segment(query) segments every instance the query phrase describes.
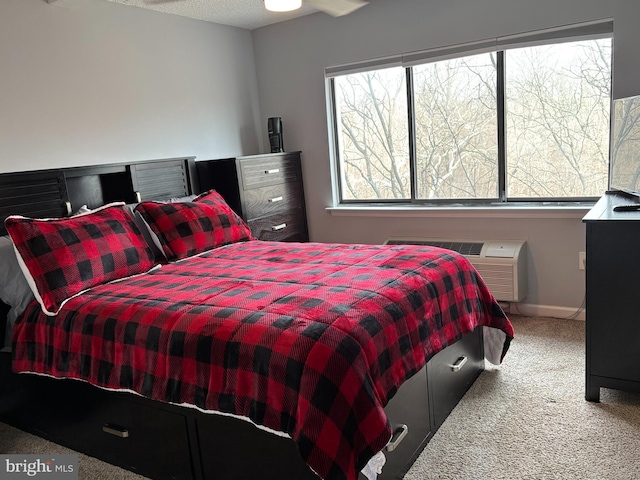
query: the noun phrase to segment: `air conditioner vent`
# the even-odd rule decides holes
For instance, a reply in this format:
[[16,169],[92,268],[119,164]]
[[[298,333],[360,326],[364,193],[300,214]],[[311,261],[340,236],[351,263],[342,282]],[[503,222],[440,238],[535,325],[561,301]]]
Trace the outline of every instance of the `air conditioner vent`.
[[464,255],[480,255],[484,243],[472,242],[461,242],[441,241],[419,240],[413,241],[405,239],[390,239],[385,243],[393,245],[414,244],[418,245],[439,247],[455,251]]
[[519,302],[526,296],[527,290],[526,259],[526,241],[478,241],[456,240],[410,237],[390,237],[384,243],[390,245],[415,245],[439,247],[455,251],[463,255],[469,259],[485,282],[496,299],[502,301]]

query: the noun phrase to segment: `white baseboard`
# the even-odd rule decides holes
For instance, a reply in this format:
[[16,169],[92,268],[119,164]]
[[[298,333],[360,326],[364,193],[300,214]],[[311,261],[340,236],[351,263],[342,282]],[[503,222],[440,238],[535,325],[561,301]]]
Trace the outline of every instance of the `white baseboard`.
[[562,319],[568,319],[585,320],[585,311],[583,308],[543,305],[520,303],[510,303],[508,308],[504,310],[508,313],[525,315],[526,316],[541,316]]

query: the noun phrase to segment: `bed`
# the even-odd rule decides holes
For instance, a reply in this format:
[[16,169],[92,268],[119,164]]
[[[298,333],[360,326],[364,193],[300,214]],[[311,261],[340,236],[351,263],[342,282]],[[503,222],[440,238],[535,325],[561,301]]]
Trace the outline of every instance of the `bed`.
[[[481,370],[485,358],[499,364],[514,334],[510,323],[471,264],[455,252],[429,247],[267,242],[255,240],[244,223],[214,190],[181,202],[141,201],[132,212],[118,202],[78,216],[46,222],[13,216],[6,223],[37,295],[13,325],[11,369],[0,398],[1,419],[91,454],[155,478],[301,478],[350,479],[371,475],[383,449],[388,453],[382,478],[400,477]],[[389,418],[395,414],[419,419],[416,429]],[[471,357],[472,368],[453,381],[441,379],[447,372],[461,372]],[[75,273],[61,275],[52,257]],[[392,453],[398,445],[406,450],[396,460]],[[137,427],[139,442],[127,442]],[[125,440],[110,448],[104,440]],[[105,227],[99,236],[92,230],[97,224]],[[61,244],[65,256],[50,246]],[[146,225],[153,242],[141,232]],[[89,268],[74,268],[85,260]],[[105,244],[112,258],[105,260]],[[97,429],[107,437],[90,433]]]

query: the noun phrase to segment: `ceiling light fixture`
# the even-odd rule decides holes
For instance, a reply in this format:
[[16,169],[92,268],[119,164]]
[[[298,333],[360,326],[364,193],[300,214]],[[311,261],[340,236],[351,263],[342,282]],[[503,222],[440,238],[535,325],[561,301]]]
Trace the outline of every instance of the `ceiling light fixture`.
[[265,8],[270,11],[279,12],[283,12],[295,10],[301,7],[302,0],[264,0]]

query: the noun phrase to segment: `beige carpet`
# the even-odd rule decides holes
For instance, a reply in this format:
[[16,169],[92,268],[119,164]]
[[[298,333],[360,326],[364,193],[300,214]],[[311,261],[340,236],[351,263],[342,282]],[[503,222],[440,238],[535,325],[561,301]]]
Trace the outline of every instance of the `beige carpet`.
[[[489,367],[480,377],[433,438],[406,476],[405,480],[451,479],[460,480],[504,479],[615,480],[640,479],[640,396],[602,389],[601,403],[595,404],[584,401],[584,321],[512,316],[517,337],[501,367]],[[74,453],[0,423],[0,453]],[[79,461],[79,479],[95,480],[110,479],[134,480],[144,478],[80,454]]]
[[488,368],[479,378],[433,438],[406,476],[406,480],[448,479],[463,480],[501,479],[624,480],[640,479],[640,395],[601,389],[601,404],[584,401],[584,321],[512,316],[516,337],[502,365]]

